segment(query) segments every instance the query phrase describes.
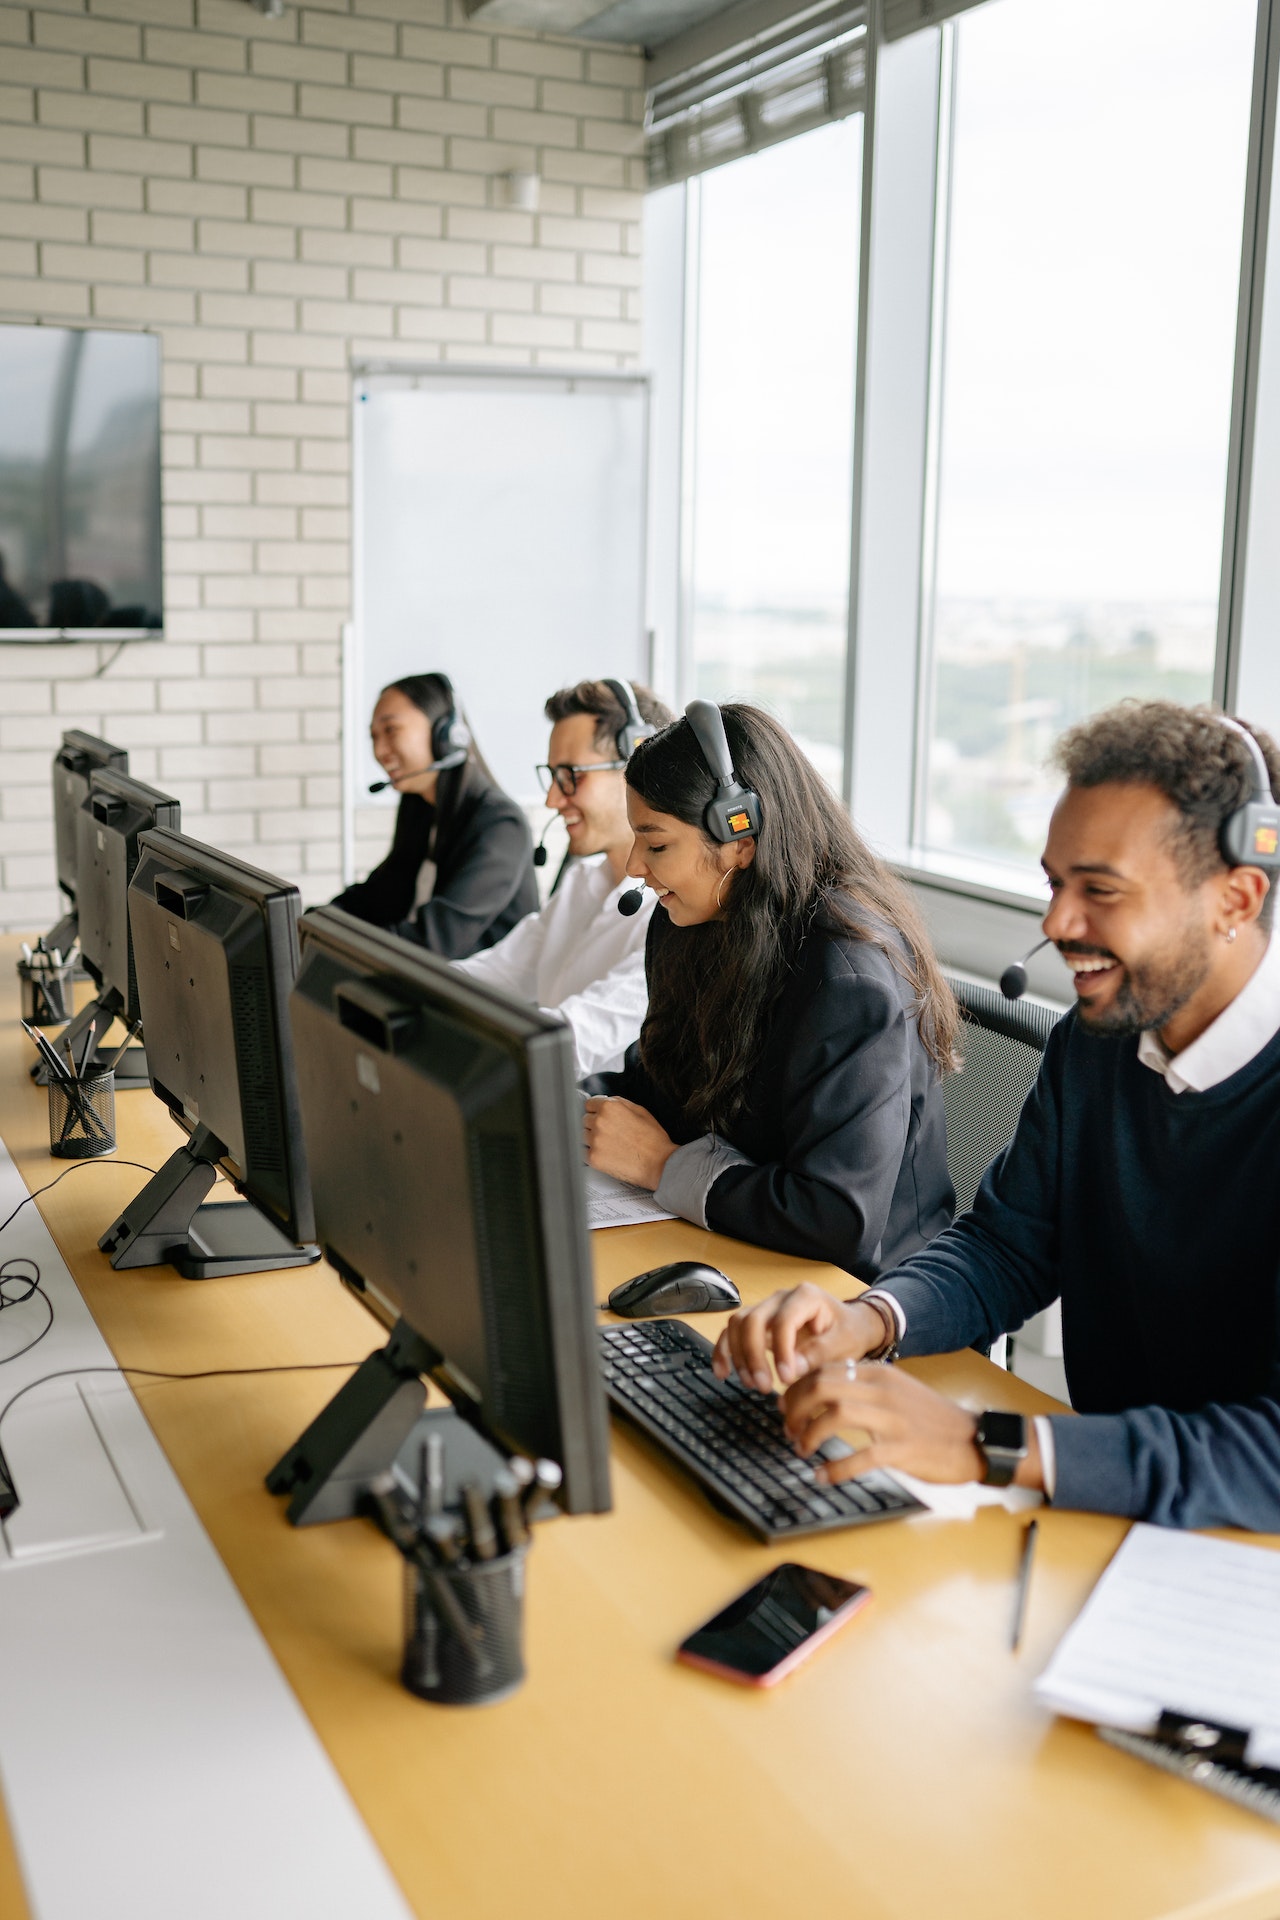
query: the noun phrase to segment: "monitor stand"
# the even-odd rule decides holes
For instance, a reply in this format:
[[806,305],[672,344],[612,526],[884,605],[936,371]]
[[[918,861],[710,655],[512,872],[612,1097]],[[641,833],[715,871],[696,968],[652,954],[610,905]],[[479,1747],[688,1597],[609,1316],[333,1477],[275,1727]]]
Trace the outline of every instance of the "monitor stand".
[[228,1149],[206,1128],[198,1126],[188,1142],[174,1152],[97,1243],[117,1270],[171,1263],[184,1278],[200,1279],[310,1265],[321,1259],[318,1245],[297,1245],[249,1200],[202,1205],[217,1177],[217,1165]]
[[[368,1356],[266,1477],[267,1490],[289,1498],[285,1517],[296,1527],[359,1516],[370,1484],[392,1473],[402,1494],[416,1501],[422,1472],[421,1455],[427,1435],[435,1430],[444,1436],[445,1505],[457,1506],[462,1484],[476,1481],[489,1496],[510,1456],[465,1408],[425,1408],[424,1374],[433,1373],[438,1382],[442,1356],[401,1318],[396,1321],[386,1345]],[[536,1520],[558,1516],[562,1508],[546,1496],[530,1517]]]
[[69,953],[78,936],[77,910],[74,906],[70,906],[60,921],[44,936],[42,944],[47,952],[57,951],[65,956]]
[[[139,1044],[128,1044],[121,1054],[117,1048],[104,1046],[104,1037],[117,1017],[122,1015],[122,1002],[114,989],[108,989],[89,1003],[73,1018],[52,1043],[59,1054],[68,1041],[77,1060],[80,1053],[80,1043],[92,1025],[94,1032],[85,1069],[87,1074],[100,1070],[117,1054],[114,1070],[116,1091],[134,1090],[151,1085],[145,1048]],[[39,1085],[48,1085],[49,1069],[39,1058],[30,1069],[31,1078]]]
[[306,1525],[355,1516],[361,1509],[362,1496],[373,1479],[388,1472],[423,1412],[426,1390],[422,1375],[440,1363],[440,1354],[401,1319],[397,1321],[385,1346],[369,1355],[267,1476],[266,1485],[271,1492],[290,1496],[286,1516],[293,1525]]

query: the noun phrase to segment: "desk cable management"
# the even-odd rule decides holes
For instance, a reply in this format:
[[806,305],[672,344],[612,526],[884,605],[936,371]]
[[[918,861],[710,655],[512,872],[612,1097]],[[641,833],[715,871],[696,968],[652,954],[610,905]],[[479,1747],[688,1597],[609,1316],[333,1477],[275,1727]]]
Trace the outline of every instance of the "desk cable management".
[[[233,1367],[184,1372],[150,1369],[121,1364],[59,1369],[25,1384],[0,1405],[0,1426],[16,1403],[31,1391],[55,1379],[92,1374],[130,1375],[160,1381],[177,1381],[303,1371],[324,1371],[358,1367],[358,1359],[312,1363],[284,1363],[262,1367]],[[27,1354],[46,1337],[54,1323],[55,1313],[52,1301],[42,1288],[39,1264],[31,1256],[18,1255],[0,1262],[0,1311],[26,1302],[38,1294],[46,1306],[48,1317],[41,1331],[14,1353],[0,1358],[0,1366]],[[116,1159],[94,1159],[66,1168],[55,1180],[25,1196],[0,1225],[0,1234],[6,1230],[22,1209],[68,1176],[89,1166],[131,1166],[152,1175],[155,1170],[140,1163]],[[7,1289],[10,1283],[23,1287],[23,1292],[9,1293]]]

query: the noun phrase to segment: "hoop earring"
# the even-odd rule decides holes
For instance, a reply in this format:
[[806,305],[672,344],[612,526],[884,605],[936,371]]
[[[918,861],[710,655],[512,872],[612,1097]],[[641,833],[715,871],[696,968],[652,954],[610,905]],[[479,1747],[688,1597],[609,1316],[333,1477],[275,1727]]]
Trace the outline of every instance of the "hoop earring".
[[723,888],[725,884],[732,876],[733,869],[729,869],[723,875],[717,889],[716,899],[718,911],[723,911],[724,903],[722,898]]

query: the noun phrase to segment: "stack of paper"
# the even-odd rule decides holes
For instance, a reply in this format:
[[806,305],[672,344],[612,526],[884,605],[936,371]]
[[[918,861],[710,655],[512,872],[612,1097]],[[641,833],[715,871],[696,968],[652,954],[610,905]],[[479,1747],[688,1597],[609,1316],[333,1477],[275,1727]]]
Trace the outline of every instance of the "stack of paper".
[[1130,1532],[1036,1685],[1037,1698],[1059,1713],[1136,1732],[1153,1731],[1163,1710],[1249,1733],[1245,1758],[1250,1765],[1280,1768],[1280,1552],[1139,1524]]
[[587,1166],[584,1170],[587,1205],[587,1225],[592,1230],[624,1225],[647,1224],[676,1217],[660,1207],[651,1191],[621,1181]]

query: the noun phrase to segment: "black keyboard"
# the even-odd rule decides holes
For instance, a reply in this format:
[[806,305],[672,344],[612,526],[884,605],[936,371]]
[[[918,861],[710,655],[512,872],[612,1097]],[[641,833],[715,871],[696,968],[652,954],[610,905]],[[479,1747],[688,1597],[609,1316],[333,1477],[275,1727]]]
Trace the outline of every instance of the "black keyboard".
[[[712,1501],[766,1542],[896,1517],[921,1508],[921,1503],[889,1474],[877,1472],[832,1487],[816,1482],[811,1462],[800,1458],[785,1433],[777,1399],[716,1378],[711,1368],[712,1343],[679,1320],[664,1319],[603,1326],[599,1331],[606,1390],[613,1409],[639,1427],[696,1480]],[[814,1458],[835,1459],[848,1454],[840,1442],[826,1442]]]

